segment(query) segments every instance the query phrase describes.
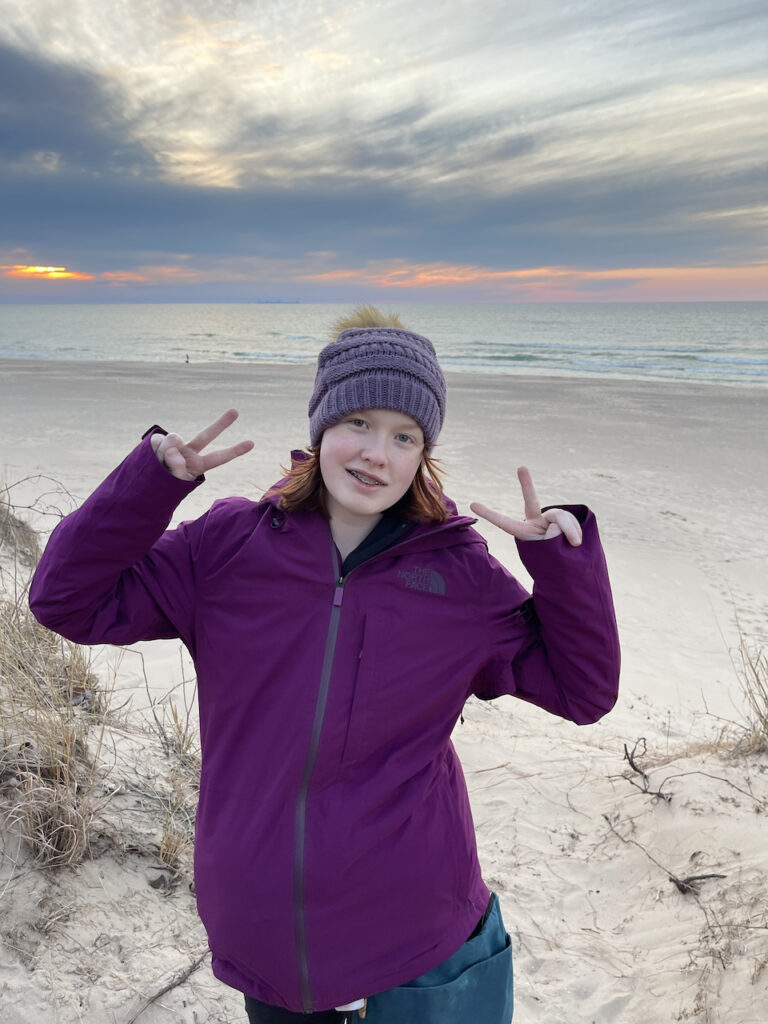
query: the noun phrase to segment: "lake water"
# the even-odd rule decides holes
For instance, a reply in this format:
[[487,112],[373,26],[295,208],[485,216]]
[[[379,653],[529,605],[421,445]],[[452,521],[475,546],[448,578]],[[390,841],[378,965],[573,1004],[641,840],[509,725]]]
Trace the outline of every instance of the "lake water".
[[[461,372],[609,377],[768,385],[768,302],[726,303],[550,304],[403,304],[395,307],[410,328],[431,338],[444,368]],[[318,352],[328,339],[331,325],[350,306],[330,304],[108,304],[99,305],[0,305],[0,357],[82,360],[229,362],[314,363]]]

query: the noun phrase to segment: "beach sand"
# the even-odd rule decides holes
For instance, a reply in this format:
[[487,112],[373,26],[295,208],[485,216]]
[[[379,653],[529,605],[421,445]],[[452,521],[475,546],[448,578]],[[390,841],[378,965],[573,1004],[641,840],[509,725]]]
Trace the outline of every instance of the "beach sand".
[[[437,453],[447,471],[446,489],[464,513],[473,499],[516,515],[522,513],[515,467],[529,465],[543,504],[586,503],[597,515],[611,573],[623,651],[622,693],[616,709],[597,725],[578,729],[511,698],[469,704],[454,737],[467,774],[486,879],[499,892],[516,959],[516,1024],[700,1021],[715,1024],[764,1023],[768,994],[768,756],[733,756],[734,741],[716,737],[742,722],[743,700],[732,658],[741,635],[768,647],[768,532],[764,526],[768,484],[768,393],[758,389],[666,383],[449,374],[449,413]],[[235,493],[256,497],[278,477],[291,449],[306,443],[306,404],[314,373],[309,367],[8,361],[0,362],[0,469],[16,506],[37,505],[29,518],[45,531],[63,511],[82,500],[155,421],[188,437],[231,405],[242,413],[229,435],[256,441],[253,453],[215,472],[179,510],[178,520],[196,517],[217,497]],[[119,849],[106,841],[76,870],[39,871],[6,835],[0,878],[0,1022],[26,1024],[43,1019],[91,1023],[242,1021],[241,1000],[212,979],[205,958],[187,979],[143,1009],[148,999],[203,956],[206,942],[187,887],[150,888],[152,860],[128,834]],[[114,736],[113,787],[130,771],[168,772],[150,760],[159,756],[130,735],[130,716],[179,683],[190,663],[177,644],[164,642],[121,653],[97,651],[95,663],[121,699],[131,701],[123,737]],[[527,583],[511,538],[480,523],[492,551]],[[686,894],[669,879],[718,874]],[[159,828],[148,803],[141,809],[146,837]],[[624,756],[625,743],[648,776],[634,775]],[[669,800],[641,790],[661,790]]]

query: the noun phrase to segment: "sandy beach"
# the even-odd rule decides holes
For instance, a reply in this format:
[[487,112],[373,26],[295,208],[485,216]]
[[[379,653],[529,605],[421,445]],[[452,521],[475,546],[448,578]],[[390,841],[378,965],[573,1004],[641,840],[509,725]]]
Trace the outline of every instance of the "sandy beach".
[[[768,997],[768,755],[733,754],[745,708],[733,659],[741,637],[768,648],[768,445],[768,392],[759,388],[610,380],[534,378],[449,373],[449,412],[437,454],[445,466],[447,491],[464,513],[473,499],[516,515],[522,512],[514,468],[529,465],[543,504],[584,502],[596,512],[611,574],[623,651],[622,693],[616,709],[599,724],[579,729],[507,697],[490,704],[471,701],[454,739],[466,770],[486,879],[499,893],[516,960],[516,1024],[632,1024],[697,1020],[705,1024],[763,1024]],[[0,1023],[105,1024],[242,1021],[241,999],[211,977],[187,879],[155,888],[156,862],[149,853],[158,821],[125,780],[167,775],[164,753],[131,732],[131,715],[144,716],[150,701],[180,685],[190,661],[176,643],[164,642],[127,652],[95,651],[93,663],[126,708],[110,739],[113,762],[105,783],[104,820],[120,823],[121,838],[101,836],[79,868],[41,869],[7,827],[0,828]],[[307,440],[306,404],[314,372],[308,367],[9,361],[0,361],[0,475],[18,512],[44,532],[56,524],[56,512],[79,504],[155,421],[188,437],[231,405],[241,412],[231,438],[256,441],[251,454],[215,472],[178,511],[178,520],[194,518],[216,498],[235,493],[257,497],[278,477],[289,451]],[[511,538],[483,523],[491,550],[527,583]],[[636,772],[625,758],[625,746],[635,753]],[[676,884],[700,875],[714,876],[687,886]]]

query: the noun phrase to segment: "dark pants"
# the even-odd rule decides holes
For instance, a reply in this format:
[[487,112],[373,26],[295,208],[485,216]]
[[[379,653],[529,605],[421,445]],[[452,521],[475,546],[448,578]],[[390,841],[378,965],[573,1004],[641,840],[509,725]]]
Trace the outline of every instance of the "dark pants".
[[[405,985],[374,996],[369,1001],[366,1021],[370,1018],[372,1024],[429,1024],[436,1020],[444,1024],[509,1024],[512,1018],[512,971],[510,943],[502,922],[497,898],[493,894],[485,913],[465,945],[453,956],[433,970]],[[307,1014],[297,1013],[262,1003],[246,996],[245,1001],[250,1024],[342,1024],[346,1014],[333,1010]],[[350,1024],[357,1024],[359,1016],[351,1010],[346,1016]]]
[[266,1004],[246,996],[245,1003],[249,1024],[311,1024],[342,1024],[345,1015],[334,1010],[308,1014],[298,1013]]

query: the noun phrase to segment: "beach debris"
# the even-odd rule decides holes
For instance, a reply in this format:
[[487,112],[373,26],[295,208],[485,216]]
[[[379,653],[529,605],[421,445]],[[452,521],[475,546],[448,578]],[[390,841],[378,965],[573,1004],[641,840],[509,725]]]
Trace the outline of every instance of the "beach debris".
[[651,788],[651,781],[649,776],[637,762],[637,756],[644,756],[647,752],[647,741],[643,736],[636,740],[631,752],[626,743],[624,745],[624,758],[629,764],[632,770],[640,777],[642,784],[627,776],[627,781],[642,792],[656,799],[661,799],[668,804],[672,802],[672,794],[663,792],[661,787],[655,790]]
[[94,691],[89,689],[85,689],[81,691],[74,693],[70,699],[71,705],[86,711],[90,710],[94,707],[95,701]]
[[705,880],[714,879],[724,879],[728,876],[724,874],[712,873],[707,874],[691,875],[681,879],[673,875],[669,875],[669,881],[675,885],[679,892],[685,895],[690,894],[698,895],[700,891],[701,885]]
[[175,882],[171,872],[163,868],[155,867],[148,872],[148,882],[149,886],[157,890],[164,891],[168,891],[175,886]]
[[191,964],[178,973],[166,984],[142,1002],[144,1003],[137,1009],[124,1024],[134,1024],[143,1013],[147,1009],[161,997],[188,980],[191,975],[198,969],[209,954],[209,950],[206,944],[205,949],[197,955]]

